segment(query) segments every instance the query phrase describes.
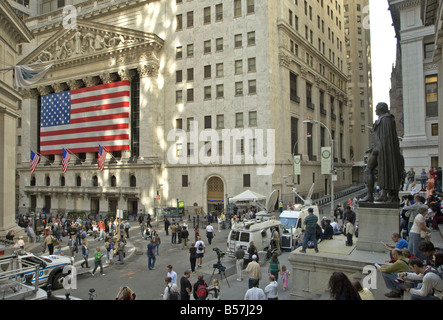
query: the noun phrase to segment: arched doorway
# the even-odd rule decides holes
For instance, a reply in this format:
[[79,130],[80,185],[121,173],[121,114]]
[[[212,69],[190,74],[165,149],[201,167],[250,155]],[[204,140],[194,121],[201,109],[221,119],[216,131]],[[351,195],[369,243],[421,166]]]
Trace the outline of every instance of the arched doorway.
[[224,184],[221,178],[215,176],[208,179],[207,185],[207,204],[208,212],[222,212],[224,208]]

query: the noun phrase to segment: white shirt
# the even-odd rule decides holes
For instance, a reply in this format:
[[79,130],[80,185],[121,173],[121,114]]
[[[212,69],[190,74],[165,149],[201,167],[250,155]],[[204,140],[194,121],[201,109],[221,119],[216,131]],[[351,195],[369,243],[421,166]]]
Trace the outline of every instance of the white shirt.
[[423,215],[421,214],[417,214],[417,216],[415,217],[413,225],[410,231],[410,232],[418,234],[420,234],[420,229],[418,225],[420,222],[424,224],[425,224],[425,219]]
[[196,249],[197,247],[197,253],[204,253],[204,249],[203,250],[200,250],[198,249],[200,244],[201,243],[203,247],[204,248],[205,246],[204,242],[201,240],[197,241],[195,244]]
[[206,228],[206,232],[213,232],[213,229],[212,225],[208,225]]
[[254,287],[252,288],[247,290],[247,291],[245,295],[244,300],[266,300],[266,297],[264,291],[260,288]]
[[266,286],[264,291],[267,297],[270,298],[277,298],[278,296],[278,285],[277,281],[272,281]]
[[172,271],[167,273],[167,277],[170,277],[172,279],[171,282],[173,284],[177,284],[177,274],[176,272],[172,270]]
[[168,300],[169,298],[169,291],[174,292],[178,292],[178,288],[176,284],[168,284],[165,288],[163,295],[163,300]]

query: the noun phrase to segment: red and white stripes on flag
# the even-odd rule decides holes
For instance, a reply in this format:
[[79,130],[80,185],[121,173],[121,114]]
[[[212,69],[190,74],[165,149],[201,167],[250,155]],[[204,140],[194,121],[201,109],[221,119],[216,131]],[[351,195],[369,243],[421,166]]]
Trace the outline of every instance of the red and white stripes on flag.
[[130,109],[130,81],[120,81],[111,83],[45,95],[41,97],[40,150],[41,155],[59,154],[63,148],[67,148],[71,153],[96,152],[98,145],[104,146],[109,151],[130,150],[130,133],[129,129]]
[[70,153],[64,148],[63,147],[62,154],[63,155],[62,162],[62,170],[65,174],[67,170],[68,169],[69,161],[71,157]]
[[99,145],[98,158],[98,166],[101,171],[103,171],[107,153],[101,145]]
[[36,153],[31,150],[30,164],[30,168],[31,174],[33,174],[39,162],[40,158]]

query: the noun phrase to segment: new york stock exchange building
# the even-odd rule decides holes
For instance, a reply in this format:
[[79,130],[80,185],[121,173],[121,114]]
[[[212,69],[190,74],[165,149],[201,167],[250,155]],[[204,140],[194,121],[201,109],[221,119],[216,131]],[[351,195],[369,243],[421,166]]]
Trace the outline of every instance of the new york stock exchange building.
[[[18,65],[52,65],[43,78],[32,86],[22,90],[20,137],[18,151],[22,154],[17,165],[19,180],[18,213],[43,211],[54,213],[83,212],[92,215],[105,215],[118,209],[140,214],[153,214],[153,209],[160,206],[176,207],[182,200],[188,213],[199,207],[203,212],[226,209],[227,199],[249,189],[266,196],[276,189],[285,202],[291,201],[293,195],[284,178],[293,172],[292,153],[302,155],[302,172],[294,180],[299,192],[307,192],[315,182],[315,194],[321,196],[329,192],[329,175],[320,174],[320,146],[329,145],[324,130],[317,126],[303,124],[303,119],[324,117],[319,107],[323,98],[325,107],[340,116],[324,120],[335,134],[335,156],[344,170],[337,175],[337,188],[351,184],[351,166],[345,151],[349,149],[349,138],[346,134],[346,74],[337,65],[300,43],[296,53],[293,40],[302,37],[292,30],[286,16],[277,4],[260,1],[192,1],[92,0],[75,2],[75,12],[62,7],[30,17],[26,22],[34,37],[30,44],[24,44]],[[29,155],[32,150],[41,157],[33,174],[29,168]],[[63,149],[71,158],[63,170]],[[100,161],[105,155],[106,160],[100,169]]]

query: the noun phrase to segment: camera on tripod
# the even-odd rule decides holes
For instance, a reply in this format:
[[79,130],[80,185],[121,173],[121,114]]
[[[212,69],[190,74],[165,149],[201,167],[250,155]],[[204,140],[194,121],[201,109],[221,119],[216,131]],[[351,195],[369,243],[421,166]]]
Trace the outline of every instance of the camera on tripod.
[[226,267],[224,267],[221,263],[221,259],[224,257],[225,253],[223,252],[218,248],[213,248],[213,251],[215,251],[217,256],[218,262],[215,264],[213,264],[213,268],[216,269],[218,269],[220,271],[225,271]]
[[218,260],[222,259],[224,257],[225,253],[223,252],[218,248],[213,248],[213,251],[215,251],[217,255]]

